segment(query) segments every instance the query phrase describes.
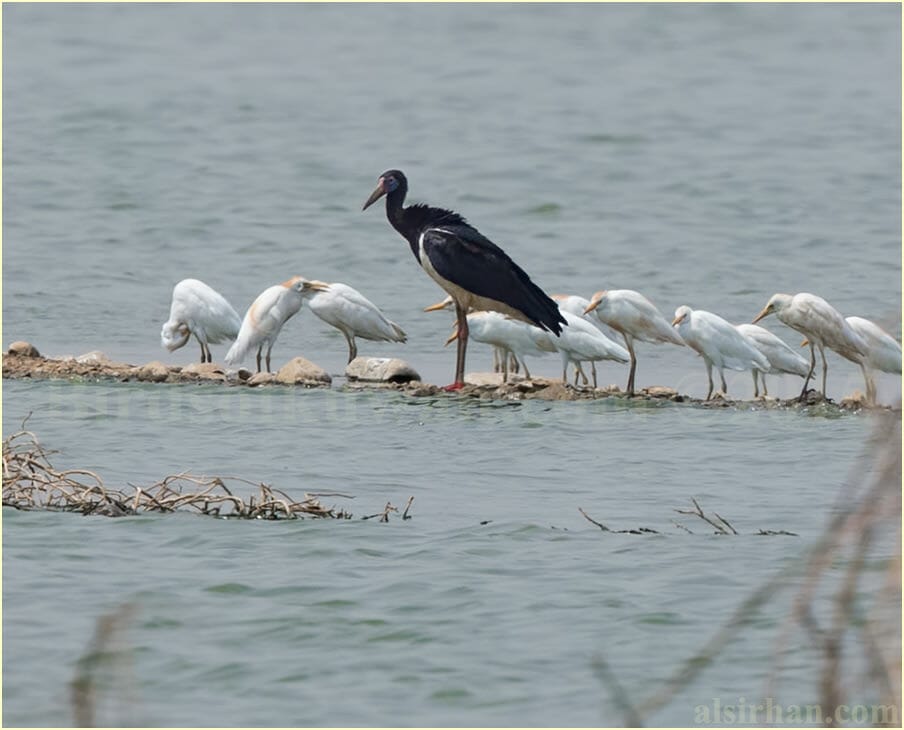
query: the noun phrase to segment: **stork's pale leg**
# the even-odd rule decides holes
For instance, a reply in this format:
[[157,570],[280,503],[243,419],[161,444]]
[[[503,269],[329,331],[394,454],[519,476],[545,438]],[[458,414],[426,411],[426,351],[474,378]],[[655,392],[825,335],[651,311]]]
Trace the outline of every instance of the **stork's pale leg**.
[[704,359],[705,364],[708,376],[708,391],[705,400],[709,400],[712,394],[714,387],[712,376],[712,363],[708,359]]
[[[521,363],[524,371],[525,377],[527,380],[531,380],[531,376],[528,369],[526,364],[526,360],[522,360]],[[517,358],[516,361],[517,363]]]
[[799,399],[801,401],[805,401],[809,381],[812,376],[815,369],[816,360],[815,345],[811,339],[810,343],[811,361],[809,370],[804,382],[804,384]]
[[581,377],[583,386],[588,386],[589,381],[579,360],[576,364],[575,381],[575,386],[577,383],[578,373]]
[[755,398],[759,397],[758,382],[758,375],[759,371],[753,368],[752,372],[754,385],[755,390],[754,395]]
[[519,361],[517,357],[514,353],[510,352],[510,361],[509,366],[512,373],[518,373],[520,369],[520,365]]
[[627,387],[627,395],[633,395],[634,393],[636,362],[636,356],[633,347],[633,338],[626,333],[623,333],[623,337],[630,356],[630,366],[629,377]]
[[497,373],[501,371],[500,354],[500,348],[494,346],[493,351],[493,372]]

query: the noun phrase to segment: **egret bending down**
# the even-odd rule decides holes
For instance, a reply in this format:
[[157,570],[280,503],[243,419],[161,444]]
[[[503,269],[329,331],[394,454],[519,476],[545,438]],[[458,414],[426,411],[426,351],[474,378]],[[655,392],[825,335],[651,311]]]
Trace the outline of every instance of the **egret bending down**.
[[217,344],[221,342],[235,339],[241,326],[241,319],[235,310],[223,296],[202,281],[189,278],[178,282],[173,290],[169,319],[163,326],[161,332],[161,345],[171,352],[185,345],[193,334],[198,341],[201,349],[201,363],[212,362],[212,356],[209,349],[209,343]]
[[756,368],[752,370],[755,388],[754,397],[759,397],[759,389],[758,376],[762,383],[763,396],[768,395],[765,378],[765,373],[774,374],[788,373],[806,377],[809,367],[807,361],[773,333],[758,325],[745,323],[736,325],[736,329],[750,341],[769,361],[770,369],[765,371]]

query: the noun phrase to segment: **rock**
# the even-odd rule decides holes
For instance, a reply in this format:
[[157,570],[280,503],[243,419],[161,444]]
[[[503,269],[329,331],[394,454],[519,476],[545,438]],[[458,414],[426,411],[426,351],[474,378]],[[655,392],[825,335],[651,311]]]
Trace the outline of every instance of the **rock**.
[[345,373],[349,380],[372,382],[381,382],[404,383],[416,380],[421,380],[420,376],[406,361],[396,358],[357,357],[346,366]]
[[644,395],[651,398],[673,398],[679,394],[676,389],[665,386],[650,386],[646,388],[643,388],[640,392]]
[[855,390],[855,391],[841,399],[840,406],[842,408],[856,410],[869,407],[869,402],[865,394],[859,390]]
[[92,351],[74,358],[75,361],[81,364],[89,364],[94,365],[109,366],[115,364],[101,351]]
[[266,384],[272,384],[276,382],[276,375],[268,372],[259,372],[252,375],[245,380],[246,384],[250,387],[253,387]]
[[225,381],[227,376],[225,370],[222,366],[212,363],[193,363],[181,369],[182,375],[188,377],[208,380]]
[[41,357],[41,356],[37,349],[30,343],[23,341],[17,341],[10,344],[8,348],[8,354],[29,357]]
[[475,372],[465,374],[465,383],[470,385],[483,386],[490,386],[497,387],[503,385],[503,377],[502,373]]
[[166,365],[158,361],[153,361],[137,368],[134,373],[137,380],[151,382],[162,382],[168,379],[169,370]]
[[292,385],[297,384],[316,385],[331,384],[331,376],[322,368],[302,357],[296,357],[289,361],[276,373],[275,380],[280,383]]
[[253,375],[251,371],[245,368],[240,368],[236,373],[237,378],[241,381],[246,381],[250,379]]

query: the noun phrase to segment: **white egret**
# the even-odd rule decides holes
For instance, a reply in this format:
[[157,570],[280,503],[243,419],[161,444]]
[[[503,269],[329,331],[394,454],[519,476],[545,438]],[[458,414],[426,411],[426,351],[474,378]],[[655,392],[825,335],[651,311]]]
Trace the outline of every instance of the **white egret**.
[[[503,375],[503,383],[508,381],[508,354],[521,361],[527,379],[531,378],[525,359],[525,355],[538,356],[557,351],[549,335],[537,327],[495,311],[478,311],[467,314],[470,337],[476,341],[494,346],[502,351]],[[458,328],[456,323],[454,332],[446,341],[446,345],[458,339]]]
[[213,362],[208,343],[217,344],[225,340],[235,340],[241,325],[241,319],[236,311],[222,295],[203,282],[196,279],[188,278],[177,283],[173,289],[171,307],[168,321],[163,326],[161,332],[161,345],[171,352],[185,345],[193,334],[201,346],[201,362]]
[[270,372],[270,356],[272,348],[283,325],[302,308],[303,300],[302,291],[305,279],[299,276],[295,276],[284,283],[272,286],[263,291],[254,301],[246,312],[238,336],[224,359],[228,365],[237,365],[256,347],[257,372],[261,372],[261,353],[266,344],[266,368]]
[[673,322],[684,342],[703,357],[708,375],[709,387],[705,400],[710,400],[713,390],[712,368],[714,364],[720,373],[723,394],[727,394],[727,386],[724,376],[724,368],[740,371],[758,369],[765,371],[769,370],[769,362],[750,341],[722,317],[703,310],[693,310],[685,304],[677,308]]
[[630,371],[626,390],[629,395],[633,395],[635,383],[636,357],[633,343],[635,339],[653,344],[669,343],[681,346],[685,344],[681,337],[652,303],[638,291],[626,290],[603,290],[595,292],[584,311],[586,313],[595,312],[600,321],[622,334],[630,357]]
[[[861,317],[850,316],[845,318],[849,326],[861,337],[867,348],[866,356],[861,365],[865,381],[868,401],[875,402],[876,392],[875,381],[871,371],[879,370],[884,372],[902,374],[902,349],[900,344],[888,333],[872,321]],[[802,346],[809,344],[808,340],[804,339]]]
[[[585,386],[589,381],[581,367],[581,362],[607,359],[625,363],[631,361],[628,351],[604,335],[595,325],[583,318],[565,310],[560,311],[567,324],[557,338],[546,333],[547,338],[561,354],[563,365],[563,382],[567,383],[567,367],[569,362],[575,363],[575,386],[579,373]],[[593,375],[593,385],[597,387],[596,373],[594,368]]]
[[821,353],[823,365],[822,392],[825,398],[826,387],[827,364],[824,347],[828,347],[847,359],[861,366],[867,351],[867,347],[863,340],[844,319],[842,315],[821,297],[809,293],[803,292],[793,295],[776,293],[769,300],[767,304],[753,320],[753,324],[773,313],[786,325],[804,334],[809,341],[811,356],[810,367],[800,397],[801,401],[805,398],[808,384],[816,366],[816,347]]
[[314,280],[304,280],[302,294],[312,312],[322,320],[339,330],[344,335],[349,347],[348,363],[357,357],[356,337],[377,341],[406,342],[407,338],[406,334],[398,325],[386,318],[377,306],[352,287],[342,283],[327,283]]
[[745,323],[736,325],[736,329],[750,340],[753,345],[764,355],[769,362],[770,366],[769,370],[765,371],[758,369],[752,369],[755,389],[754,396],[759,397],[759,386],[758,379],[762,381],[763,396],[768,395],[765,378],[765,373],[774,374],[788,373],[806,377],[809,367],[808,362],[775,334],[758,325]]

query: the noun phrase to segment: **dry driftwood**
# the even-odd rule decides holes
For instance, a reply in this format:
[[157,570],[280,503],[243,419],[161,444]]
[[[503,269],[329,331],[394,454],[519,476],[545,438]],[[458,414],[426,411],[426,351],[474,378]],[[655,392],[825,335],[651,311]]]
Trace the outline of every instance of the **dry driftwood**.
[[[324,505],[320,497],[354,498],[338,492],[305,493],[300,500],[270,485],[237,477],[199,476],[186,473],[171,475],[149,486],[127,485],[127,489],[110,488],[95,472],[81,469],[56,470],[48,457],[55,452],[45,449],[34,433],[23,429],[3,440],[2,505],[24,510],[51,510],[110,516],[123,516],[154,512],[192,512],[213,517],[275,520],[280,519],[317,518],[350,519],[353,515],[347,509]],[[399,511],[388,502],[382,512],[364,518],[379,516],[382,522],[389,521],[389,513]],[[257,489],[249,497],[236,494],[236,484]],[[402,519],[408,519],[413,496],[408,501]]]

